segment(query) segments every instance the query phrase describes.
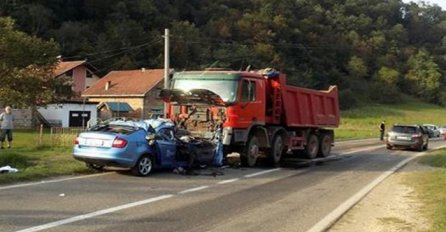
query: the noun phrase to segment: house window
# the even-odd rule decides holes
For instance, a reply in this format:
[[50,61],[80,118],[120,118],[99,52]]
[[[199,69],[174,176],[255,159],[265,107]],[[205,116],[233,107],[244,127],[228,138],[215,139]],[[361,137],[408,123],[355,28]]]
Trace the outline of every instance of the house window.
[[93,78],[93,76],[92,72],[91,72],[88,70],[87,69],[86,76],[88,78]]

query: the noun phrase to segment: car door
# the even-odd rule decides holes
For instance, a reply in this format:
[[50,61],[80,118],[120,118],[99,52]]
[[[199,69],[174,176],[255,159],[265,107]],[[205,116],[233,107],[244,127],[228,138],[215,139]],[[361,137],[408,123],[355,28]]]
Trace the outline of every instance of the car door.
[[163,128],[158,131],[156,139],[156,148],[158,155],[157,157],[161,167],[174,167],[176,164],[176,160],[175,158],[177,147],[175,140],[173,128]]

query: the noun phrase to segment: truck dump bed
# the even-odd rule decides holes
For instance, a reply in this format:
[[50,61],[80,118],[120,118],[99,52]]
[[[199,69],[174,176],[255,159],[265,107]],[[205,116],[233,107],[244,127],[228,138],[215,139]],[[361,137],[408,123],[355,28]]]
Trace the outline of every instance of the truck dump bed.
[[292,127],[337,127],[339,124],[340,117],[338,95],[338,91],[336,86],[332,86],[326,91],[322,91],[298,87],[286,85],[285,90],[283,93],[283,104],[286,121],[287,126]]

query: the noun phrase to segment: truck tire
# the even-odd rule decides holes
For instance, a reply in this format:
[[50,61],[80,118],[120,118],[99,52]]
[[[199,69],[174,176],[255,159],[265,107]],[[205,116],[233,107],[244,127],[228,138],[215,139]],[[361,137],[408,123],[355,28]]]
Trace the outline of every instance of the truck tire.
[[315,134],[311,134],[308,139],[307,144],[305,147],[305,154],[307,158],[312,159],[316,158],[318,154],[319,150],[319,142],[318,138]]
[[326,157],[330,155],[332,142],[331,136],[327,134],[325,134],[321,136],[321,138],[320,145],[318,155],[321,157]]
[[247,167],[251,167],[255,166],[259,151],[258,141],[256,136],[254,135],[249,138],[248,142],[244,148],[242,153],[240,155],[240,159],[241,165]]
[[277,166],[280,162],[284,149],[284,141],[282,135],[278,134],[273,138],[273,140],[272,145],[270,149],[268,157],[269,159],[270,164],[273,166]]

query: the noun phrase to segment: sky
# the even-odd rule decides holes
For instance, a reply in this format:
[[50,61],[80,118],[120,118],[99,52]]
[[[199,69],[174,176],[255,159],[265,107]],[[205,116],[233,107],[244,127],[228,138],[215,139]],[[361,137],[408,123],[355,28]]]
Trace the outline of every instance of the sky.
[[[431,5],[436,4],[441,7],[443,11],[446,11],[446,0],[424,0],[424,2],[429,3]],[[411,2],[419,2],[419,0],[404,0],[402,1],[406,3]]]

